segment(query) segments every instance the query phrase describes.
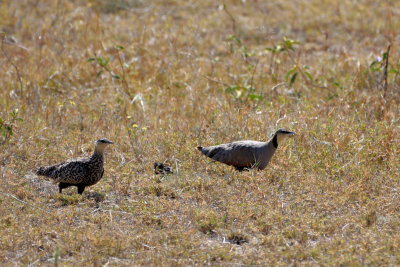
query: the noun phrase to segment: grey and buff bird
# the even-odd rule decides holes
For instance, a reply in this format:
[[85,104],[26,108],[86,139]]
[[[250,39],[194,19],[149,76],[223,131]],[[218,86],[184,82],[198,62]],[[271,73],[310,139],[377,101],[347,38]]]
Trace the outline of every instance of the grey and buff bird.
[[208,147],[197,147],[198,150],[208,157],[212,159],[226,164],[235,167],[236,170],[241,171],[246,168],[256,168],[260,170],[265,169],[275,152],[281,142],[288,137],[292,136],[296,133],[282,129],[278,129],[275,133],[272,139],[268,142],[261,142],[248,140],[244,141],[240,141]]
[[86,186],[90,186],[95,184],[102,178],[104,171],[103,165],[104,161],[103,153],[106,146],[114,143],[105,138],[97,140],[94,152],[91,157],[87,158],[73,160],[61,163],[54,166],[40,167],[35,174],[51,178],[59,183],[59,192],[61,193],[63,188],[66,188],[72,186],[77,186],[79,194],[82,194]]

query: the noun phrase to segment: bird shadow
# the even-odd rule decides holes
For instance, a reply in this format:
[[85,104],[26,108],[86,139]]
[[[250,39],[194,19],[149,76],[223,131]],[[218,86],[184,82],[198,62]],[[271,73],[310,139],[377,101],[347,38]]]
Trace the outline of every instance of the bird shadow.
[[89,192],[86,194],[86,198],[89,200],[93,200],[97,203],[104,201],[105,197],[105,195],[97,192]]

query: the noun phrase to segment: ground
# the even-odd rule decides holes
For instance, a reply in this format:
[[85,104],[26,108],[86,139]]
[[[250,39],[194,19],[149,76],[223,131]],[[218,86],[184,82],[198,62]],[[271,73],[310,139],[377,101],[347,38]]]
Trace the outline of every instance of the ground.
[[[299,1],[141,1],[137,0],[101,1],[5,1],[0,2],[0,222],[0,265],[87,265],[104,266],[139,265],[162,266],[210,265],[214,266],[263,265],[400,265],[400,116],[399,1],[319,1],[315,0]],[[295,138],[286,140],[278,149],[268,167],[262,171],[237,172],[200,154],[196,147],[247,139],[265,141],[279,128],[296,131]],[[106,149],[104,177],[99,183],[86,189],[83,196],[78,195],[75,188],[67,188],[59,195],[57,184],[33,173],[36,168],[91,154],[96,140],[104,136],[115,143]],[[153,163],[165,160],[174,168],[174,174],[162,177],[153,173]]]

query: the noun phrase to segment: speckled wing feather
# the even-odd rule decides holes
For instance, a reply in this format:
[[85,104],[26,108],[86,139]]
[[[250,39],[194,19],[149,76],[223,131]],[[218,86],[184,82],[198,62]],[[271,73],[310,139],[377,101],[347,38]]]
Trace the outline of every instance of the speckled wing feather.
[[88,173],[88,160],[82,159],[84,160],[75,160],[61,163],[56,165],[45,167],[40,167],[36,174],[44,176],[51,178],[57,182],[67,183],[72,184],[77,184],[81,183],[87,179]]

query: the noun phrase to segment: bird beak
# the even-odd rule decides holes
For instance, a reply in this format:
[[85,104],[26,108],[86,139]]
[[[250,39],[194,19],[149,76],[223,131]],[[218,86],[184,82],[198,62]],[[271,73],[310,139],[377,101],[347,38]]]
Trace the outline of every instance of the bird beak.
[[289,137],[292,137],[296,135],[296,133],[294,132],[289,132]]

